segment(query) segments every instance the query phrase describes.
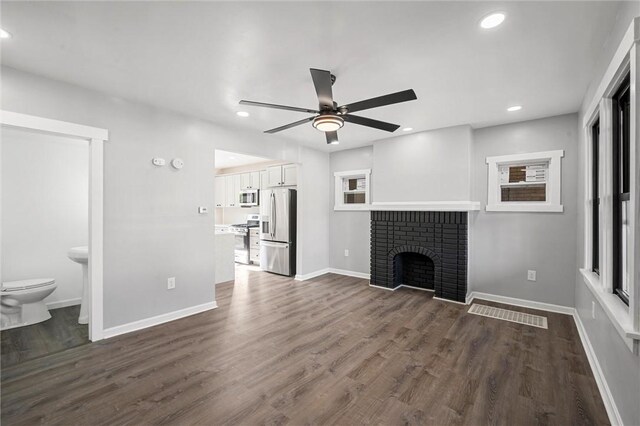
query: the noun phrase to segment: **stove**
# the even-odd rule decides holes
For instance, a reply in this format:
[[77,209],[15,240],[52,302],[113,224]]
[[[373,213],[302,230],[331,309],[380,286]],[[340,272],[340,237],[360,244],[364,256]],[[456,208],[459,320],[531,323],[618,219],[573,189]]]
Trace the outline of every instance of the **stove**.
[[250,242],[249,229],[259,227],[260,219],[259,214],[248,214],[246,223],[234,224],[230,226],[229,231],[235,235],[234,255],[235,263],[250,264]]

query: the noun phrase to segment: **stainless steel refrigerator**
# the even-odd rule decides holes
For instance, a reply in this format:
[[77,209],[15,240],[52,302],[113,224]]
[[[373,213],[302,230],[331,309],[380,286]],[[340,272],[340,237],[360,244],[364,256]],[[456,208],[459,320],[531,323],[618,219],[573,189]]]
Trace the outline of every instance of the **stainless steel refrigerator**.
[[275,188],[261,191],[260,214],[260,268],[265,271],[288,276],[294,276],[296,271],[296,217],[297,203],[296,190],[287,188]]

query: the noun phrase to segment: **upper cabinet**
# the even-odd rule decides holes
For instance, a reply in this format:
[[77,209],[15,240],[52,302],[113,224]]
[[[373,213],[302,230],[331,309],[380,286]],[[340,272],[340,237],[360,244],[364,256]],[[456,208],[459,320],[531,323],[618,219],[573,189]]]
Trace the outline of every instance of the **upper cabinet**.
[[288,164],[269,167],[265,170],[242,173],[217,176],[215,178],[215,207],[240,207],[239,200],[239,192],[245,190],[259,189],[263,190],[274,187],[293,186],[297,186],[297,168],[295,164]]
[[267,177],[267,187],[290,186],[297,186],[297,169],[295,164],[288,164],[286,165],[280,165],[276,166],[268,167],[266,171]]
[[242,190],[249,189],[260,189],[260,172],[257,171],[255,172],[244,173],[240,175],[241,187]]
[[229,175],[224,177],[225,178],[226,198],[225,207],[239,207],[239,195],[241,183],[241,179],[240,175]]
[[215,177],[215,203],[216,207],[226,207],[226,181],[224,176]]
[[259,172],[260,174],[260,189],[263,190],[267,189],[269,187],[268,182],[268,174],[267,170],[263,170]]

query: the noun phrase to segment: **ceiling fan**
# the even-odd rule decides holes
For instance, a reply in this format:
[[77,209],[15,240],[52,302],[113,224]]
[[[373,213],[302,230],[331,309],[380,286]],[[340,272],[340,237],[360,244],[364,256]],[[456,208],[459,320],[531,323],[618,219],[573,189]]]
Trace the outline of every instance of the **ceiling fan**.
[[337,78],[329,71],[310,68],[310,71],[318,98],[319,103],[318,110],[243,100],[239,101],[241,105],[246,105],[263,107],[315,114],[307,118],[282,126],[265,131],[265,133],[274,133],[307,123],[312,122],[314,128],[325,132],[327,144],[339,144],[337,130],[341,128],[345,122],[361,125],[391,132],[396,130],[401,126],[394,124],[380,121],[351,114],[354,112],[418,99],[415,92],[411,89],[340,106],[333,100],[332,86]]

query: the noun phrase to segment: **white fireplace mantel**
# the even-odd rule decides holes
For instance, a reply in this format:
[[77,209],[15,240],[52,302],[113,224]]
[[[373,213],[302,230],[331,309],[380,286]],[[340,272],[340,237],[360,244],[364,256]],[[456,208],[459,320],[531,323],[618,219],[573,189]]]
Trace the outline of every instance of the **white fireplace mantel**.
[[370,206],[370,210],[375,211],[480,211],[480,202],[476,201],[442,201],[418,202],[406,201],[404,202],[372,202]]

